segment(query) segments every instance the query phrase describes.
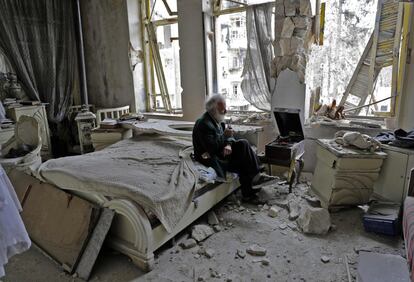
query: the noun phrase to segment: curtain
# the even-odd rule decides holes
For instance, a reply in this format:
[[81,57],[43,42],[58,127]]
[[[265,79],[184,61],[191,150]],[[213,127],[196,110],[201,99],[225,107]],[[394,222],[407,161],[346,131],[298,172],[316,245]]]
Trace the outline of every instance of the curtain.
[[27,96],[31,98],[48,104],[47,109],[48,117],[51,122],[58,123],[64,118],[71,103],[77,76],[77,61],[73,5],[73,1],[69,0],[0,0],[0,47],[14,70]]
[[260,5],[250,6],[247,9],[246,18],[247,38],[248,44],[242,77],[241,88],[245,99],[257,108],[266,111],[271,111],[271,99],[276,87],[276,80],[271,77],[271,67],[273,55],[272,36],[272,11],[273,3],[268,3]]

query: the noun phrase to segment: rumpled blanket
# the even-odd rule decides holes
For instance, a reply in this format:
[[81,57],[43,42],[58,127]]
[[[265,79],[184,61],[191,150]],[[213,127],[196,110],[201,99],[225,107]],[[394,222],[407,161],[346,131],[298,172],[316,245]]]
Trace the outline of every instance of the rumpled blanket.
[[189,154],[183,152],[186,147],[191,146],[191,142],[171,137],[156,135],[141,135],[132,139],[123,140],[108,147],[103,150],[83,155],[49,160],[40,166],[38,174],[40,178],[63,189],[91,192],[118,198],[130,198],[156,215],[167,231],[171,232],[190,205],[197,182],[197,174]]
[[360,132],[349,131],[345,131],[341,130],[343,131],[338,131],[335,135],[335,139],[336,143],[346,146],[353,146],[359,149],[364,150],[368,150],[372,152],[377,151],[381,149],[381,143],[376,140],[373,138],[365,134],[361,134]]
[[375,139],[384,144],[388,144],[393,146],[405,148],[414,148],[414,129],[408,132],[402,129],[398,129],[393,132],[382,132],[378,134],[375,138]]
[[22,209],[13,187],[3,168],[0,165],[0,278],[5,275],[4,267],[7,263],[9,258],[15,255],[23,252],[30,248],[31,242],[19,213]]

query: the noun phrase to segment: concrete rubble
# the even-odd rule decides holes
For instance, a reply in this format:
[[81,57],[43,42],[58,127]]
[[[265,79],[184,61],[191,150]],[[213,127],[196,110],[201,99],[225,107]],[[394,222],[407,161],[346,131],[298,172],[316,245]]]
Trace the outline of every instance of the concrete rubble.
[[331,224],[330,215],[328,210],[321,208],[305,207],[301,209],[301,213],[297,221],[300,228],[304,233],[311,234],[323,235],[329,232]]
[[212,258],[215,254],[215,250],[210,248],[207,248],[205,251],[205,256],[208,258]]
[[212,225],[215,226],[213,225],[218,225],[219,223],[219,221],[214,211],[210,211],[208,214],[208,224]]
[[197,243],[194,239],[190,238],[191,239],[188,239],[180,243],[180,246],[184,249],[189,249],[194,247],[198,244]]
[[291,200],[288,202],[289,218],[291,221],[296,220],[299,216],[300,207],[298,202],[295,200]]
[[279,229],[284,230],[289,226],[285,223],[283,223],[279,225]]
[[271,265],[270,264],[270,260],[266,258],[261,259],[255,260],[254,260],[251,262],[256,263],[260,263],[265,266]]
[[277,207],[273,206],[268,210],[268,216],[272,217],[273,218],[277,217],[278,213],[279,213],[279,209]]
[[330,262],[330,257],[325,255],[321,257],[321,261],[324,263],[326,263]]
[[247,253],[253,256],[265,256],[267,251],[265,248],[258,246],[260,245],[254,244],[252,245],[250,245],[246,250]]
[[204,240],[210,236],[214,234],[214,231],[210,226],[201,224],[199,225],[195,225],[192,230],[191,235],[192,238],[198,242],[200,242]]
[[219,225],[215,225],[214,224],[213,229],[216,233],[221,231],[222,229],[223,228]]
[[238,249],[237,252],[237,256],[243,259],[246,257],[246,251],[242,250],[243,249]]

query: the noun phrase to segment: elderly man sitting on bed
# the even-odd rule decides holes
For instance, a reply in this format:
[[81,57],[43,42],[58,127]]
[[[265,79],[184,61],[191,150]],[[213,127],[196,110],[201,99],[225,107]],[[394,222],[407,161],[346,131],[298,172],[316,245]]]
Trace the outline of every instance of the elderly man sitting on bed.
[[195,159],[199,162],[206,166],[214,168],[219,178],[225,178],[226,171],[238,173],[241,186],[242,195],[245,200],[250,200],[254,199],[259,189],[253,189],[254,186],[269,180],[273,178],[260,173],[260,166],[258,158],[247,140],[242,139],[236,140],[234,137],[234,132],[230,127],[226,128],[224,123],[224,119],[226,112],[226,103],[223,96],[217,94],[210,97],[206,103],[206,112],[196,122],[193,131],[193,142]]

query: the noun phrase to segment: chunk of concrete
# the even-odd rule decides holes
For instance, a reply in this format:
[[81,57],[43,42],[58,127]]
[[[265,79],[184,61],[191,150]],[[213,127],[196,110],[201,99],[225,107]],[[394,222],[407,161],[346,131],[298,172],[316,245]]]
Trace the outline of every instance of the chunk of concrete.
[[266,259],[262,259],[261,264],[262,262],[262,265],[266,266],[270,265],[270,260],[265,258]]
[[237,252],[237,256],[243,259],[246,257],[246,252],[244,250],[238,249]]
[[312,16],[312,11],[311,4],[310,0],[300,0],[300,15],[310,17]]
[[315,234],[322,235],[328,233],[331,224],[330,217],[328,210],[321,208],[305,207],[301,209],[301,213],[297,221],[299,226],[304,233],[311,234]]
[[264,259],[259,259],[251,261],[254,263],[260,263],[265,266],[271,265],[270,264],[270,260],[266,258],[262,258]]
[[294,16],[299,12],[300,8],[300,0],[284,0],[285,15],[288,17],[290,17]]
[[289,68],[294,71],[298,73],[302,71],[305,71],[306,65],[306,59],[304,56],[304,55],[297,54],[292,57],[291,63]]
[[194,247],[198,244],[197,243],[194,239],[190,238],[191,239],[188,239],[180,243],[180,246],[184,249],[189,249]]
[[301,29],[305,29],[308,28],[310,22],[311,22],[310,18],[301,16],[295,16],[297,17],[292,17],[293,23],[294,21],[295,28]]
[[205,249],[204,254],[207,258],[212,258],[215,254],[215,250],[210,248],[206,248],[208,249]]
[[279,229],[284,230],[289,226],[285,223],[283,223],[279,225]]
[[285,17],[284,0],[276,0],[275,9],[275,14],[276,18],[283,17]]
[[299,216],[300,207],[298,202],[296,200],[292,200],[288,202],[289,218],[291,220],[296,220]]
[[253,256],[265,256],[267,252],[268,251],[264,248],[256,244],[252,244],[254,245],[249,246],[246,251],[249,254]]
[[220,232],[222,229],[223,228],[219,225],[214,225],[213,228],[215,232]]
[[208,214],[208,224],[213,225],[218,225],[219,223],[219,221],[214,211],[210,211]]
[[321,261],[324,263],[326,263],[330,262],[330,257],[324,255],[324,256],[321,257]]
[[290,17],[285,17],[287,18],[276,19],[275,22],[275,31],[276,37],[287,38],[291,38],[293,34],[295,27],[294,23]]
[[273,218],[277,217],[279,212],[279,209],[277,207],[273,206],[269,209],[268,213],[268,217],[269,216]]
[[192,230],[191,237],[194,239],[198,242],[200,242],[204,240],[213,234],[214,234],[214,231],[210,226],[201,224],[199,225],[195,225]]
[[291,38],[290,47],[290,54],[294,55],[295,54],[303,54],[304,52],[304,41],[302,38],[295,36]]
[[290,222],[292,223],[290,223],[287,225],[291,230],[296,231],[297,230],[297,226],[296,223]]
[[291,39],[289,38],[279,38],[273,42],[275,57],[289,55],[291,50],[291,46],[290,48],[291,43]]

